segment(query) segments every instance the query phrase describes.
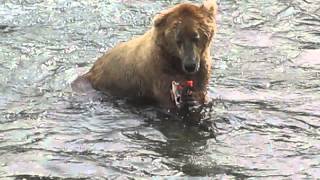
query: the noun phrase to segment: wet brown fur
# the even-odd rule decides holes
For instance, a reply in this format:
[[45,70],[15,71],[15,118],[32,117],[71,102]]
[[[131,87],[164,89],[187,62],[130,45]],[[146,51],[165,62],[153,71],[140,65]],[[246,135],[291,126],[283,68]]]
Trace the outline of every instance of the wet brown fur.
[[[179,81],[194,80],[195,86],[194,97],[201,103],[205,103],[206,99],[207,89],[211,72],[211,58],[210,54],[211,40],[215,32],[216,26],[215,22],[216,6],[214,0],[206,0],[203,5],[199,6],[187,3],[177,5],[170,9],[156,16],[154,20],[154,26],[142,36],[133,39],[127,42],[121,43],[110,50],[96,61],[90,71],[80,77],[90,82],[95,89],[113,94],[112,95],[136,98],[140,98],[152,100],[162,107],[171,108],[175,106],[170,98],[171,81]],[[199,71],[193,74],[187,74],[180,69],[181,59],[176,55],[182,52],[176,46],[175,38],[172,34],[179,27],[186,37],[195,29],[202,35],[199,44],[195,50],[200,58],[200,66]]]

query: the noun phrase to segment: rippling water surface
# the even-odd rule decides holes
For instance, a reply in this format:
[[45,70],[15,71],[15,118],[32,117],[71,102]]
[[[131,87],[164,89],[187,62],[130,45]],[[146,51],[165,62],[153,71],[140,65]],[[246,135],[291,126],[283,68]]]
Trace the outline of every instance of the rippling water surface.
[[95,178],[104,177],[121,179],[134,177],[169,176],[232,178],[293,179],[320,177],[320,5],[320,0],[275,0],[271,1],[259,0],[221,0],[218,19],[219,29],[212,52],[215,65],[211,81],[210,96],[213,100],[213,110],[207,112],[206,118],[215,126],[215,137],[210,136],[201,128],[187,125],[182,122],[169,117],[163,117],[150,108],[141,109],[129,106],[120,100],[112,101],[76,96],[71,91],[70,82],[90,67],[97,57],[118,42],[140,34],[150,27],[151,17],[157,12],[179,2],[166,0],[153,1],[77,0],[53,0],[47,1],[37,0],[19,1],[0,0],[0,158],[0,177],[5,178]]

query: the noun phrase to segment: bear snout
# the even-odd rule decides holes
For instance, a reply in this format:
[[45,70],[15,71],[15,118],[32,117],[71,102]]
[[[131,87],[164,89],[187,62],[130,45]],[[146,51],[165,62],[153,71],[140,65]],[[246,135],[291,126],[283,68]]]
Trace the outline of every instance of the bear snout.
[[199,69],[199,62],[198,64],[197,60],[193,60],[190,62],[191,61],[183,63],[183,70],[187,73],[196,73]]

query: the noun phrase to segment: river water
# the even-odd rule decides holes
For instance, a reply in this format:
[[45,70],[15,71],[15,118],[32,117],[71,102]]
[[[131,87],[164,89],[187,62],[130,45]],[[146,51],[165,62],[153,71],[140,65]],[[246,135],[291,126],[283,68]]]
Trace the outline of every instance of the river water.
[[216,179],[258,179],[295,179],[320,177],[320,12],[320,0],[221,0],[218,18],[219,30],[212,49],[214,65],[209,92],[213,105],[204,118],[214,127],[214,134],[195,125],[188,125],[177,119],[159,114],[151,107],[134,107],[120,100],[80,97],[72,92],[70,84],[77,76],[90,67],[97,57],[117,43],[141,34],[150,27],[150,22],[154,14],[177,3],[179,1],[161,0],[156,1],[142,0],[137,1],[129,0],[89,0],[0,0],[0,159],[0,177],[5,179],[76,178],[93,178],[125,179],[139,177],[161,176],[174,177],[212,177]]

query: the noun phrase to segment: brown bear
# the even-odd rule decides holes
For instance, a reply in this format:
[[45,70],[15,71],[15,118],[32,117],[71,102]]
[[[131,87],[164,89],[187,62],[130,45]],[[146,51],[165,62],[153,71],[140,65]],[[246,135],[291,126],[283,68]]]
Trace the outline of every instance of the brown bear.
[[112,95],[133,98],[141,98],[151,100],[160,106],[166,108],[174,108],[175,106],[170,94],[171,86],[173,81],[180,82],[191,80],[194,82],[192,95],[197,102],[205,104],[208,85],[211,72],[211,60],[210,51],[212,39],[216,30],[216,16],[217,6],[215,0],[205,0],[202,5],[197,5],[189,3],[179,4],[157,15],[154,19],[154,23],[151,29],[144,34],[127,42],[120,43],[110,50],[96,61],[90,71],[83,75],[79,79],[88,81],[94,89],[105,92],[111,93]]

